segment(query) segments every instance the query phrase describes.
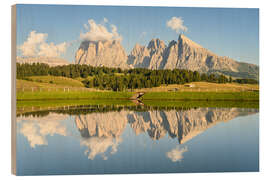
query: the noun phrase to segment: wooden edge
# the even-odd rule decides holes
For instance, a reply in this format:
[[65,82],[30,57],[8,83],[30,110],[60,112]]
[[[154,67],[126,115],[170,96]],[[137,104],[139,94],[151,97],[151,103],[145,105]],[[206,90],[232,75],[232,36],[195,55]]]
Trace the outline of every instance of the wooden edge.
[[12,174],[16,175],[16,5],[12,5],[11,8],[11,92],[12,90],[11,95],[11,170]]

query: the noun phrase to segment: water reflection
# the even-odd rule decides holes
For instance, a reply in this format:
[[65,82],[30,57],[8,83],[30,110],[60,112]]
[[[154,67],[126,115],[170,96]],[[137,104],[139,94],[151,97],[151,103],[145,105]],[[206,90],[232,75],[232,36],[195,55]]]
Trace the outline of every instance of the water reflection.
[[183,154],[188,151],[188,149],[186,145],[184,148],[180,148],[178,145],[177,147],[166,153],[166,156],[170,159],[171,159],[172,162],[181,162],[181,161],[183,158],[184,157]]
[[178,143],[177,146],[164,154],[173,162],[181,162],[185,153],[189,151],[187,146],[181,147],[178,145],[184,144],[216,124],[220,122],[227,122],[239,116],[243,116],[252,114],[259,111],[256,109],[227,108],[194,108],[188,109],[174,108],[158,109],[146,107],[128,107],[88,106],[86,107],[79,107],[68,109],[62,109],[47,111],[29,113],[20,115],[17,117],[19,132],[26,137],[31,147],[34,148],[38,145],[48,145],[47,137],[55,135],[68,136],[74,136],[74,133],[68,132],[68,128],[64,121],[69,119],[69,116],[73,120],[77,129],[80,134],[79,140],[81,146],[85,147],[84,153],[90,160],[94,160],[97,155],[101,156],[103,160],[107,160],[109,156],[117,153],[119,145],[123,142],[122,135],[125,130],[129,125],[135,135],[145,134],[153,140],[159,140],[163,138],[167,135],[172,139],[177,139]]
[[89,138],[89,137],[108,138],[113,138],[120,137],[128,123],[137,136],[142,133],[147,133],[149,137],[154,140],[158,140],[164,137],[167,133],[172,138],[177,138],[180,145],[183,144],[212,126],[219,122],[223,122],[228,121],[236,117],[255,113],[257,110],[253,109],[245,110],[247,109],[231,108],[196,108],[198,109],[180,110],[151,110],[138,112],[138,111],[123,110],[119,112],[93,113],[75,116],[75,122],[77,127],[80,132],[82,137]]
[[22,116],[17,118],[17,119],[19,130],[18,132],[22,133],[27,139],[28,140],[31,147],[34,148],[38,145],[48,145],[48,142],[46,138],[49,134],[51,136],[56,134],[64,136],[68,135],[67,134],[67,129],[63,123],[61,122],[66,119],[67,119],[68,115],[59,114],[53,113],[51,113],[46,116],[41,117],[33,116],[26,116],[28,117]]

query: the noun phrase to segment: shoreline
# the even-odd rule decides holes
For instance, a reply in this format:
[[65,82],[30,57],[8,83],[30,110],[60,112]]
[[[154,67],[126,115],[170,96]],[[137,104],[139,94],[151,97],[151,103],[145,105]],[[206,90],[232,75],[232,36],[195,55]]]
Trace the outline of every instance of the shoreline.
[[[259,101],[259,92],[253,92],[245,91],[243,92],[144,92],[143,96],[136,98],[142,101],[146,100],[163,101],[244,101],[242,102],[249,101]],[[35,101],[42,100],[46,101],[69,100],[109,100],[107,101],[114,100],[134,100],[134,96],[136,96],[136,92],[33,92],[27,92],[21,93],[21,92],[17,94],[16,101]]]

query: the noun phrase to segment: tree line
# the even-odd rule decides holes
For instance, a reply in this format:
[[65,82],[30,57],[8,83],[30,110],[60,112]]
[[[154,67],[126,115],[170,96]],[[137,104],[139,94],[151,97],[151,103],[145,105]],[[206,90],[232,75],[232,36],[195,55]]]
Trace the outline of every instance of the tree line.
[[59,66],[51,67],[46,64],[35,63],[31,64],[21,64],[17,63],[17,79],[26,79],[30,76],[45,76],[49,75],[56,76],[61,76],[71,78],[76,78],[80,77],[85,79],[81,82],[84,82],[85,87],[103,89],[117,91],[122,91],[128,89],[146,88],[157,87],[163,84],[165,85],[174,84],[182,84],[192,82],[196,82],[201,81],[219,83],[229,83],[233,82],[242,83],[247,83],[254,84],[259,82],[252,79],[237,79],[233,80],[232,77],[227,77],[221,74],[214,74],[200,73],[196,71],[187,70],[181,69],[175,69],[171,70],[167,69],[161,70],[153,70],[141,68],[129,69],[124,70],[119,68],[99,67],[95,67],[88,65],[84,65],[74,64]]

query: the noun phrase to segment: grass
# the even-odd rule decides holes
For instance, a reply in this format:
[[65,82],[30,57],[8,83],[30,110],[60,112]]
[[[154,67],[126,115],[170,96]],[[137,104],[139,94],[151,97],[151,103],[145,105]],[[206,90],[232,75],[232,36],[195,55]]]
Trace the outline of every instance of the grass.
[[[94,105],[124,107],[134,107],[138,105],[129,100],[121,100],[95,99],[93,100],[49,100],[43,101],[45,100],[25,101],[17,101],[16,114],[19,115],[24,113],[28,113],[40,111],[52,110],[56,110],[60,108],[65,109],[69,109],[70,107],[74,109],[78,108],[82,108],[84,106]],[[238,101],[163,101],[143,100],[144,106],[139,106],[142,108],[146,108],[148,107],[160,109],[171,109],[171,108],[175,109],[182,108],[180,109],[192,108],[204,107],[227,108],[248,108],[259,109],[259,102],[247,101],[248,102]]]
[[[134,92],[115,92],[103,90],[99,90],[94,88],[85,88],[82,82],[83,78],[72,79],[70,78],[54,76],[33,76],[28,78],[28,80],[17,80],[17,100],[64,100],[95,99],[128,99],[134,95]],[[193,82],[191,87],[186,84],[182,85],[174,84],[176,85],[163,85],[159,87],[139,89],[136,89],[135,92],[145,92],[145,94],[142,98],[142,100],[189,100],[224,101],[259,101],[259,85],[243,84],[230,83],[222,84],[203,82]]]
[[48,83],[56,85],[72,87],[84,87],[84,84],[79,80],[74,79],[65,77],[57,76],[32,76],[27,78],[35,82],[44,83]]
[[99,99],[93,100],[75,100],[77,101],[71,100],[40,100],[30,101],[32,100],[24,101],[17,101],[16,106],[16,113],[19,114],[27,112],[41,111],[44,110],[57,109],[57,108],[73,106],[90,105],[111,105],[128,106],[132,106],[136,105],[131,101],[125,100],[110,100],[106,99],[106,100]]
[[147,92],[142,98],[142,100],[193,100],[220,101],[259,101],[259,93],[257,92]]
[[61,100],[65,99],[69,100],[88,99],[128,99],[134,94],[131,92],[104,92],[80,92],[82,91],[75,92],[77,91],[71,92],[59,92],[53,91],[55,92],[17,92],[17,100]]
[[54,80],[46,79],[46,81],[44,80],[40,80],[43,82],[38,82],[33,80],[29,81],[30,80],[21,80],[17,79],[16,82],[16,92],[19,93],[38,92],[60,92],[58,91],[67,92],[74,91],[78,92],[82,92],[87,91],[87,92],[92,91],[102,91],[92,88],[85,88],[83,84],[79,81],[77,80],[67,83],[64,82],[71,78],[64,78],[66,79],[62,81],[59,76],[59,78],[55,78],[58,80]]
[[254,108],[259,109],[259,87],[258,85],[227,84],[222,84],[202,82],[194,82],[192,87],[185,85],[163,85],[159,87],[140,89],[135,90],[135,92],[115,92],[95,89],[93,88],[85,88],[82,82],[83,78],[71,79],[71,78],[48,76],[34,76],[29,78],[29,80],[17,80],[17,114],[28,112],[56,109],[59,108],[72,106],[91,105],[104,105],[109,106],[113,105],[126,106],[136,106],[136,103],[129,100],[136,92],[145,92],[141,99],[144,105],[159,108],[185,108],[208,107],[223,107]]
[[[154,92],[165,92],[172,91],[189,92],[233,92],[252,91],[259,91],[259,85],[257,84],[248,84],[228,83],[224,84],[205,82],[194,82],[185,84],[181,85],[179,84],[167,85],[162,85],[158,87],[149,88],[145,88],[137,90],[135,91]],[[192,86],[194,87],[189,87],[190,84],[194,85]]]

